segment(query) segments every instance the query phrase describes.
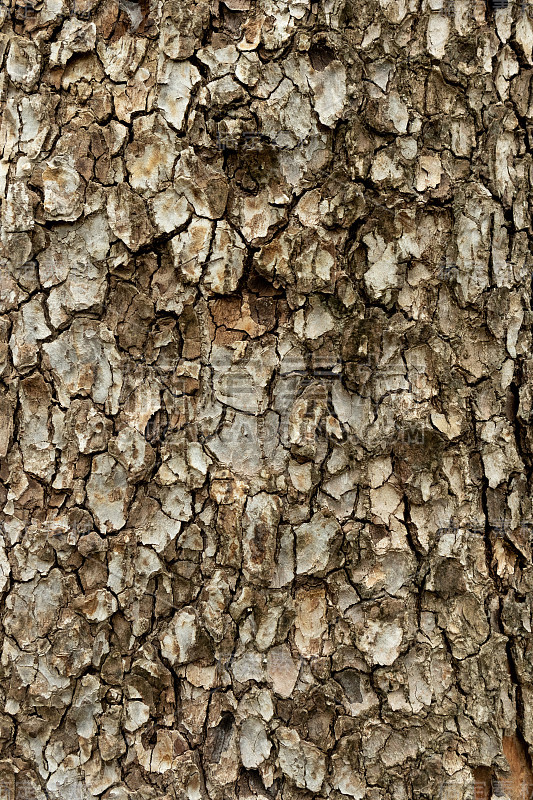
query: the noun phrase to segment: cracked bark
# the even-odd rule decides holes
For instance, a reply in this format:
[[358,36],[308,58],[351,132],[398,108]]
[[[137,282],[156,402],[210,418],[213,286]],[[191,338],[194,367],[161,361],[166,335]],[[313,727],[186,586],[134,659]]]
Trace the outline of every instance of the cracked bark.
[[56,798],[120,800],[276,800],[416,798],[525,800],[533,793],[532,494],[532,405],[530,217],[533,15],[528,4],[487,7],[477,1],[353,0],[233,0],[187,3],[119,0],[39,0],[31,4],[0,2],[0,594],[0,796],[13,800]]

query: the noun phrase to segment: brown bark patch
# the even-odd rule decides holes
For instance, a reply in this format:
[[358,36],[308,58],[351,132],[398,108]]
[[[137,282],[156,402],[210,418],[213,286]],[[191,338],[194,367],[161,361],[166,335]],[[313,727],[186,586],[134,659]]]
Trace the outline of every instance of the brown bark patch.
[[528,800],[531,796],[533,789],[533,776],[528,755],[524,746],[516,734],[511,736],[503,737],[503,751],[510,768],[510,772],[498,778],[498,782],[503,793],[508,796],[511,800]]

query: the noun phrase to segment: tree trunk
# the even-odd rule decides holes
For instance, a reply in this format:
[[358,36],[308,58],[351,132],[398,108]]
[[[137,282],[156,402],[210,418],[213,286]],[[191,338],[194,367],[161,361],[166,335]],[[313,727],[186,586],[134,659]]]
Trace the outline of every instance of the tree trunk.
[[224,0],[118,0],[37,0],[36,4],[1,5],[0,482],[1,529],[0,800],[128,800],[363,800],[428,798],[529,800],[533,793],[532,508],[530,212],[532,31],[529,4],[446,0]]

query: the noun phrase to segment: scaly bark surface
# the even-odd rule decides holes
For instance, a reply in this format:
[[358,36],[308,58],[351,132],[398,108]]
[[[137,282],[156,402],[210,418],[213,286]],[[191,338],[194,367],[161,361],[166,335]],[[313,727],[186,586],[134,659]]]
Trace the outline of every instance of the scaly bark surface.
[[498,11],[472,0],[190,0],[40,0],[11,4],[0,4],[0,200],[0,795],[3,800],[252,800],[488,798],[492,795],[528,800],[533,790],[532,485],[531,231],[533,6],[513,2]]

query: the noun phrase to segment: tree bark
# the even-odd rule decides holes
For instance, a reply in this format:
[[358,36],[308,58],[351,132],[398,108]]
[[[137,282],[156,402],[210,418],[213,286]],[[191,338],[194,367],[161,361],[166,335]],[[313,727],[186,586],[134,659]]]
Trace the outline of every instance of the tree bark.
[[529,4],[439,0],[239,0],[183,2],[176,0],[34,0],[0,4],[1,107],[0,370],[0,798],[139,800],[486,799],[528,800],[533,794],[532,540],[531,177],[533,37]]

